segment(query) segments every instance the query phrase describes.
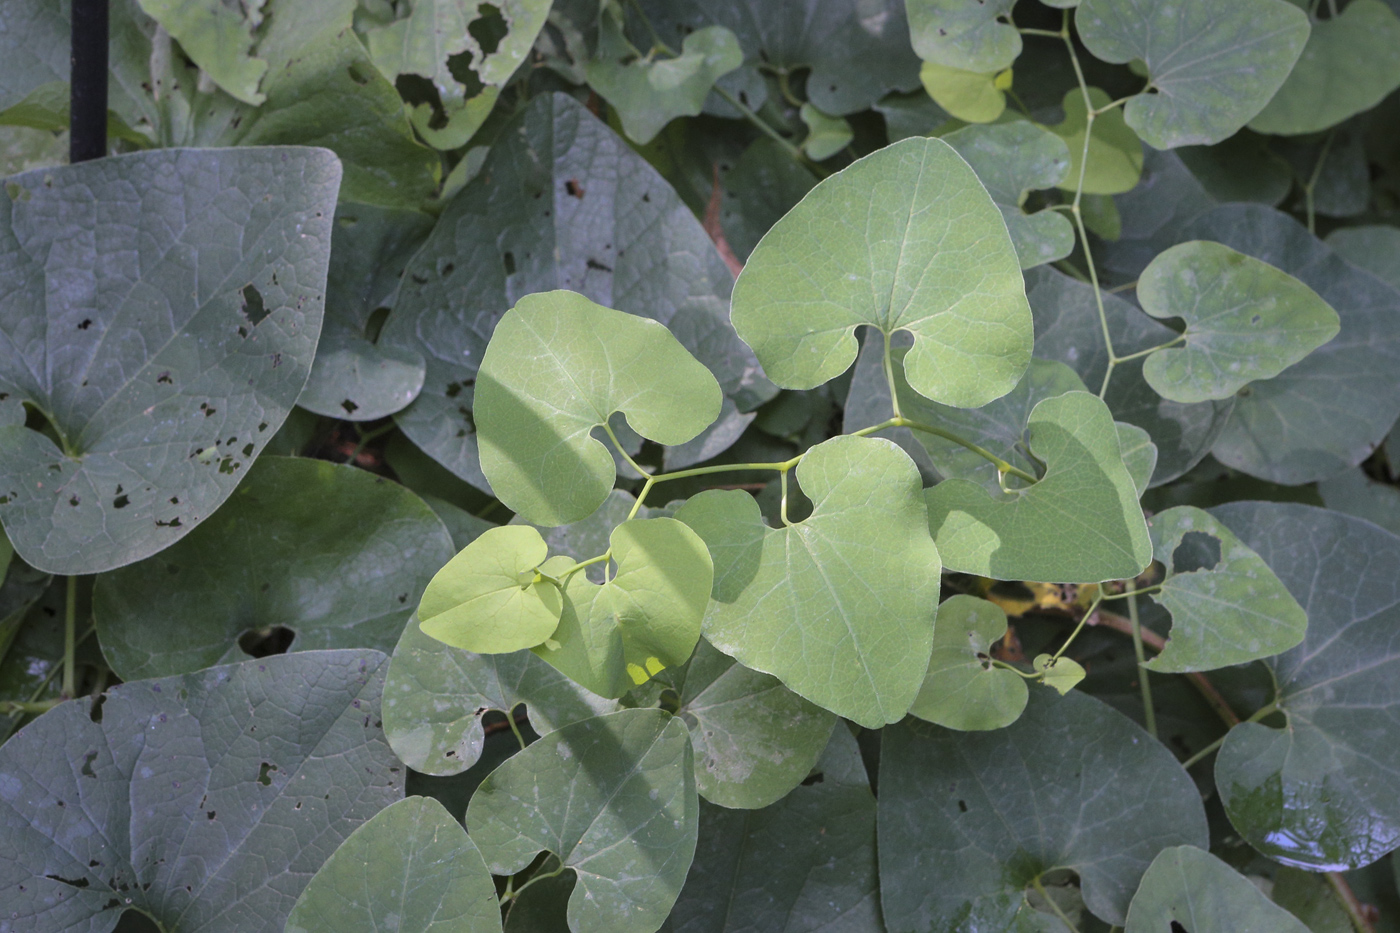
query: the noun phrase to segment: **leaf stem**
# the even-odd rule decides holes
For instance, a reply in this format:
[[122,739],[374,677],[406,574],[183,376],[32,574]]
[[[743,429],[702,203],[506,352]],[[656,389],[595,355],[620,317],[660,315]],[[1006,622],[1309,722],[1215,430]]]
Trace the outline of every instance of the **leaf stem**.
[[1089,606],[1070,635],[1052,657],[1052,662],[1057,661],[1062,657],[1097,610],[1104,597],[1102,589],[1100,588]]
[[[1127,590],[1120,593],[1111,594],[1109,598],[1116,600],[1124,598],[1134,598],[1141,595],[1149,595],[1160,590],[1164,584],[1160,583],[1133,590]],[[1130,604],[1130,614],[1132,608]]]
[[1334,894],[1346,913],[1356,933],[1375,933],[1375,927],[1370,917],[1367,916],[1366,906],[1361,903],[1347,882],[1343,874],[1339,872],[1326,872],[1325,877]]
[[1141,628],[1137,605],[1137,596],[1135,591],[1128,595],[1128,605],[1134,649],[1139,671],[1139,679],[1144,707],[1144,719],[1147,730],[1155,739],[1157,736],[1155,710],[1148,671],[1145,667],[1146,660]]
[[725,88],[716,83],[712,89],[743,116],[747,121],[779,144],[797,162],[820,177],[825,177],[828,173],[806,158],[801,149],[781,134]]
[[1229,734],[1228,730],[1218,738],[1187,759],[1182,764],[1183,769],[1188,769],[1218,750],[1222,746]]
[[1060,39],[1067,37],[1063,31],[1057,31],[1034,28],[1018,28],[1018,32],[1025,36],[1039,36]]
[[889,390],[893,415],[896,420],[902,418],[892,366],[891,341],[891,335],[886,331],[883,335],[883,368]]
[[1078,933],[1078,929],[1072,921],[1063,911],[1055,900],[1050,896],[1037,875],[1032,882],[1036,890],[1051,908],[1054,913],[1061,921],[1068,930]]
[[993,658],[989,663],[994,667],[1010,671],[1027,680],[1040,680],[1044,677],[1043,673],[1027,673],[1007,662]]
[[905,418],[901,416],[896,416],[882,423],[851,432],[851,436],[866,436],[891,427],[905,427],[938,436],[957,444],[982,457],[995,465],[1000,473],[1015,476],[1033,484],[1039,481],[1039,478],[999,457],[985,448],[944,429]]
[[602,554],[588,559],[575,564],[561,575],[561,579],[565,581],[575,573],[587,567],[609,560],[612,557],[610,548]]
[[515,716],[515,709],[522,704],[517,704],[507,713],[507,717],[511,730],[515,736],[522,750],[526,749],[527,744],[518,726]]
[[76,665],[75,661],[76,639],[76,610],[77,576],[67,576],[66,582],[63,677],[61,695],[62,699],[69,699],[76,695]]
[[539,872],[532,876],[517,889],[507,891],[500,899],[500,903],[503,905],[517,898],[535,882],[559,876],[566,869],[562,861],[556,870],[549,872]]
[[650,479],[654,475],[638,464],[626,451],[609,424],[605,422],[601,425],[607,435],[613,443],[618,453],[641,477]]
[[1318,159],[1310,176],[1304,187],[1305,204],[1308,232],[1315,235],[1315,213],[1314,190],[1326,161],[1335,136],[1335,131],[1329,133],[1319,153]]
[[788,471],[784,470],[779,473],[781,494],[780,497],[780,517],[784,526],[789,526],[793,524],[789,521],[787,508],[788,504]]
[[57,705],[63,700],[55,698],[50,700],[34,701],[6,701],[0,702],[0,715],[20,715],[27,714],[40,715]]

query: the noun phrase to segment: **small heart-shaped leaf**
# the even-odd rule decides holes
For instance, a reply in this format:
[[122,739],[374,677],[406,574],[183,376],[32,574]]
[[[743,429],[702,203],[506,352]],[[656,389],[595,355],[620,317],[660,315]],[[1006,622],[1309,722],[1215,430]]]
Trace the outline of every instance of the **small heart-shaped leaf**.
[[1007,630],[1007,616],[999,606],[985,600],[961,594],[949,598],[938,608],[932,653],[924,683],[910,711],[912,715],[948,728],[966,731],[992,730],[1005,727],[1019,718],[1027,703],[1028,691],[1024,678],[1014,671],[992,666],[989,653],[993,644],[1004,636]]

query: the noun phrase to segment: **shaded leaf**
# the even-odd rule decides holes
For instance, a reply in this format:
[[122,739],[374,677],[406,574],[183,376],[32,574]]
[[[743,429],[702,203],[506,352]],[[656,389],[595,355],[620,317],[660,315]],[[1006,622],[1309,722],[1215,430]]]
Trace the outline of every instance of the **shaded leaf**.
[[816,184],[813,175],[775,141],[762,135],[748,146],[733,167],[722,176],[723,188],[719,221],[725,238],[740,260],[745,261],[762,236]]
[[966,71],[993,72],[1010,67],[1022,50],[1022,41],[1019,31],[1008,22],[1015,0],[995,0],[973,4],[960,0],[906,0],[912,42],[915,50],[923,60]]
[[1028,691],[1024,678],[1014,671],[992,666],[990,656],[991,646],[1007,633],[1006,613],[994,603],[962,594],[951,597],[939,606],[934,631],[933,649],[923,685],[910,711],[912,715],[947,728],[965,731],[995,730],[1005,727],[1019,718],[1027,703]]
[[1221,202],[1250,201],[1276,206],[1286,197],[1292,186],[1292,172],[1288,163],[1269,147],[1267,138],[1243,130],[1221,143],[1211,146],[1186,146],[1176,150],[1177,154],[1210,195]]
[[[1088,123],[1084,92],[1077,90],[1066,91],[1062,104],[1065,116],[1063,122],[1046,128],[1064,140],[1069,153],[1070,167],[1059,187],[1070,192],[1080,190],[1087,195],[1110,195],[1130,191],[1136,186],[1142,173],[1144,162],[1142,146],[1137,135],[1125,122],[1121,111],[1113,109],[1096,117],[1088,147],[1088,169],[1082,169]],[[1096,87],[1089,87],[1089,103],[1097,109],[1110,103],[1109,94]]]
[[1393,485],[1374,481],[1360,468],[1355,468],[1330,479],[1318,482],[1318,491],[1327,508],[1364,519],[1400,536],[1400,489]]
[[[67,450],[40,433],[17,427],[0,428],[0,516],[16,549],[31,565],[54,572],[91,574],[145,558],[180,539],[224,501],[290,410],[310,367],[320,329],[331,218],[340,172],[332,153],[298,148],[145,152],[14,177],[6,183],[13,195],[0,200],[0,254],[16,284],[0,301],[0,326],[8,348],[0,360],[0,388],[43,412]],[[107,236],[93,232],[100,214]]]
[[1386,225],[1364,225],[1335,230],[1326,237],[1325,243],[1347,261],[1363,268],[1400,291],[1400,228]]
[[1154,933],[1176,927],[1196,933],[1308,933],[1308,928],[1287,911],[1271,902],[1254,883],[1211,854],[1193,846],[1180,846],[1163,850],[1148,869],[1129,910],[1125,933]]
[[829,158],[839,152],[852,142],[854,134],[850,124],[844,119],[826,114],[809,103],[804,103],[800,110],[800,115],[809,132],[802,144],[804,152],[813,160],[820,161]]

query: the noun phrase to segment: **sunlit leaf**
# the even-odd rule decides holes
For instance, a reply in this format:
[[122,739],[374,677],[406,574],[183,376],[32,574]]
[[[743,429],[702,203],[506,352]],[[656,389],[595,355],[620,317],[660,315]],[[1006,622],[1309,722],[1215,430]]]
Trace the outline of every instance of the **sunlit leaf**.
[[954,595],[939,606],[934,632],[933,649],[924,683],[910,711],[912,715],[947,728],[965,731],[993,730],[1003,728],[1016,720],[1025,708],[1028,692],[1024,678],[1014,671],[992,666],[990,656],[991,646],[1007,633],[1006,613],[992,602],[965,595]]
[[1158,450],[1147,431],[1139,427],[1120,421],[1115,422],[1122,458],[1132,478],[1140,499],[1149,486],[1155,469],[1158,457]]
[[1048,654],[1040,654],[1033,660],[1033,669],[1042,676],[1042,682],[1062,695],[1067,694],[1085,678],[1087,672],[1082,665],[1068,657],[1054,657]]
[[[1110,195],[1132,190],[1138,183],[1144,164],[1142,145],[1136,134],[1125,122],[1121,111],[1113,109],[1096,117],[1088,147],[1088,167],[1083,169],[1088,110],[1082,90],[1067,91],[1063,99],[1064,121],[1046,128],[1064,140],[1069,153],[1070,167],[1058,187],[1071,192],[1080,190],[1087,195]],[[1090,104],[1096,108],[1106,106],[1110,101],[1108,94],[1097,87],[1090,87],[1088,91]]]
[[915,51],[927,61],[967,71],[993,72],[1008,68],[1021,52],[1022,40],[1016,28],[1008,22],[1015,0],[970,3],[965,0],[906,0],[911,37]]
[[847,120],[824,113],[809,103],[804,103],[800,110],[801,118],[808,129],[808,135],[802,142],[803,149],[810,158],[819,161],[829,158],[844,149],[854,138],[853,130]]
[[1192,845],[1164,849],[1149,867],[1128,912],[1125,933],[1155,933],[1173,928],[1188,930],[1192,933],[1309,933],[1309,929],[1287,911],[1273,903],[1254,883],[1211,854]]
[[998,74],[994,72],[977,72],[958,69],[932,62],[925,62],[920,71],[920,79],[924,88],[937,105],[956,119],[976,124],[988,123],[997,119],[1004,112],[1006,104],[1004,89],[998,86]]

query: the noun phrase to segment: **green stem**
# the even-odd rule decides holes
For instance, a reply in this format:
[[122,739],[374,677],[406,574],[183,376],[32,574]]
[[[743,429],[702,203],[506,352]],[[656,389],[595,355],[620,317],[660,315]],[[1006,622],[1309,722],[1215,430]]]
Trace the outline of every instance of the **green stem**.
[[0,715],[19,715],[28,714],[39,715],[51,709],[59,703],[61,699],[52,699],[41,701],[8,701],[0,702]]
[[780,472],[780,487],[781,491],[780,500],[780,517],[784,526],[788,526],[792,524],[789,520],[787,511],[788,501],[788,471],[784,470]]
[[1066,38],[1065,32],[1033,28],[1018,28],[1018,32],[1022,35],[1027,36],[1039,36],[1060,39]]
[[1058,661],[1072,644],[1090,619],[1094,615],[1103,599],[1103,592],[1101,588],[1092,602],[1077,624],[1071,634],[1052,657],[1052,661]]
[[1307,220],[1307,225],[1309,232],[1315,234],[1315,214],[1314,191],[1322,170],[1326,162],[1335,135],[1335,131],[1329,134],[1322,147],[1316,163],[1308,181],[1304,187],[1305,205]]
[[1327,872],[1325,877],[1335,896],[1342,906],[1354,930],[1358,933],[1375,933],[1375,926],[1365,914],[1363,907],[1350,887],[1342,873],[1338,872]]
[[1144,709],[1144,718],[1147,731],[1155,738],[1157,734],[1155,712],[1148,671],[1145,667],[1146,660],[1137,605],[1136,592],[1128,596],[1128,605],[1134,649],[1139,671],[1139,678]]
[[1010,671],[1027,680],[1037,680],[1042,679],[1043,675],[1038,673],[1027,673],[1022,671],[1010,663],[996,659],[990,659],[990,664],[994,667],[1001,669]]
[[66,582],[65,619],[65,641],[61,697],[66,700],[76,695],[76,665],[75,660],[76,638],[76,612],[77,576],[68,576]]
[[1189,769],[1219,749],[1223,744],[1229,733],[1227,732],[1211,743],[1190,757],[1181,764],[1184,769]]
[[715,93],[725,100],[733,107],[751,124],[778,143],[792,158],[821,177],[826,176],[826,172],[806,158],[799,147],[782,135],[726,89],[716,83],[713,89]]
[[640,465],[627,453],[611,427],[609,423],[604,422],[602,426],[605,432],[614,445],[618,453],[641,477],[650,479],[653,475]]
[[1139,283],[1137,279],[1122,285],[1113,287],[1106,290],[1107,294],[1118,294],[1125,291],[1136,289]]
[[1074,933],[1078,933],[1078,929],[1072,921],[1063,911],[1058,904],[1048,893],[1042,883],[1038,875],[1033,881],[1034,887],[1041,896],[1051,908],[1055,915],[1059,918],[1066,928]]
[[982,447],[955,434],[943,429],[901,417],[894,420],[893,426],[909,428],[938,436],[957,444],[993,463],[1000,473],[1018,477],[1032,484],[1039,482],[1039,478],[999,457]]
[[566,571],[561,577],[561,582],[565,581],[575,573],[589,566],[607,561],[612,557],[610,549],[602,554],[575,564]]
[[507,717],[511,730],[515,736],[522,750],[526,749],[527,744],[517,724],[515,717],[515,710],[519,704],[518,704],[507,713]]
[[883,369],[885,374],[890,395],[893,415],[896,420],[902,418],[892,366],[891,337],[889,333],[884,333],[883,360]]
[[503,905],[517,898],[535,882],[555,877],[563,873],[565,867],[562,862],[555,871],[536,873],[517,889],[502,895],[500,902]]
[[351,455],[345,462],[349,464],[355,463],[361,453],[369,443],[395,429],[398,425],[392,421],[368,432],[359,432],[359,440]]
[[[1133,590],[1127,590],[1120,593],[1111,594],[1110,598],[1115,600],[1123,598],[1134,598],[1140,595],[1149,595],[1160,590],[1164,584],[1159,583],[1153,585]],[[1132,608],[1130,604],[1130,613]]]

